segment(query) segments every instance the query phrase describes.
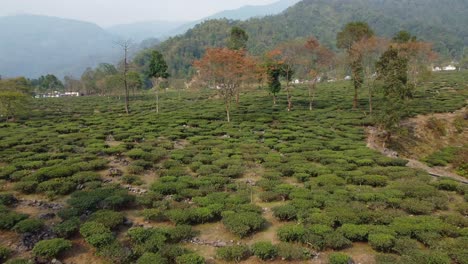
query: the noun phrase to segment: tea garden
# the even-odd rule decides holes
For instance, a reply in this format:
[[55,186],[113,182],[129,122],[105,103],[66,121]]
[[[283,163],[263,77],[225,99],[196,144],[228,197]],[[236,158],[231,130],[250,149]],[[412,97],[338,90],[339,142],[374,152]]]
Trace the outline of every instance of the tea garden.
[[[306,87],[296,86],[293,91],[294,111],[286,112],[286,97],[281,94],[277,106],[273,106],[271,98],[263,89],[243,92],[239,105],[233,106],[231,123],[224,122],[223,101],[214,98],[214,91],[192,92],[168,92],[161,94],[160,113],[154,111],[154,95],[143,95],[131,99],[131,115],[124,114],[122,100],[112,97],[87,97],[34,100],[29,118],[0,124],[0,262],[15,263],[45,262],[72,254],[77,241],[84,239],[87,247],[102,263],[212,263],[262,261],[294,261],[298,263],[314,258],[318,252],[325,252],[330,264],[347,263],[353,256],[339,252],[363,243],[369,246],[371,258],[377,263],[468,263],[468,186],[449,179],[434,179],[425,172],[406,167],[407,160],[388,158],[366,147],[364,127],[372,125],[372,117],[365,112],[367,98],[363,94],[360,102],[361,110],[350,110],[353,90],[349,81],[319,84],[313,112],[309,112]],[[435,75],[419,88],[410,104],[408,116],[458,110],[465,106],[468,93],[466,72]],[[23,198],[54,202],[64,205],[48,219],[22,213],[17,205]],[[206,232],[217,232],[218,246],[193,247],[193,243]],[[18,249],[25,236],[43,238],[45,233],[48,237],[30,247],[31,251]],[[14,245],[2,245],[4,234],[17,234]],[[144,225],[131,222],[131,213],[144,218]],[[257,239],[259,234],[273,232],[273,240]],[[210,225],[216,225],[217,231],[209,230]]]

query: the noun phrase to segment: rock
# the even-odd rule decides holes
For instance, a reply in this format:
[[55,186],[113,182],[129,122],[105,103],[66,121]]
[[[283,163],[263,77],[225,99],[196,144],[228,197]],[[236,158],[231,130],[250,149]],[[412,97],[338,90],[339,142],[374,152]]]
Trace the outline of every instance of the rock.
[[39,215],[39,219],[45,220],[49,220],[55,218],[56,214],[55,216],[55,213],[45,213],[47,214],[43,214]]
[[54,258],[51,262],[53,264],[62,264],[62,262]]
[[227,243],[222,241],[217,242],[213,243],[214,248],[215,247],[219,247],[217,248],[222,247],[226,247],[227,245]]
[[133,227],[134,222],[127,218],[124,218],[124,220],[123,225],[131,227],[132,225]]

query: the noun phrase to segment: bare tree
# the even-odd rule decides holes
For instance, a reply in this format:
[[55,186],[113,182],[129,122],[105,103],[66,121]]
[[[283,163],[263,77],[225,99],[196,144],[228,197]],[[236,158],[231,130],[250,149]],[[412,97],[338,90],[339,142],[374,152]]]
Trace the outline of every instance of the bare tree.
[[124,85],[125,91],[125,110],[127,114],[130,114],[129,97],[128,76],[129,67],[128,66],[128,56],[129,50],[132,44],[131,40],[127,39],[128,40],[118,42],[116,43],[123,51],[123,64],[122,77]]

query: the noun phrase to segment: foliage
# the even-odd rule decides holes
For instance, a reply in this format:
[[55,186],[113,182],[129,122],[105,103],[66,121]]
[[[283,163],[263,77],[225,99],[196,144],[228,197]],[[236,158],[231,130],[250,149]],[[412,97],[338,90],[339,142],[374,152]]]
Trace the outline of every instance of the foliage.
[[278,255],[278,251],[277,247],[271,244],[271,242],[258,242],[252,245],[252,250],[253,254],[262,260],[268,260],[273,259]]
[[180,256],[176,258],[176,263],[179,264],[203,264],[205,263],[205,259],[202,257],[196,254],[192,254],[185,254]]
[[58,239],[53,239],[40,241],[34,246],[33,251],[32,251],[35,256],[37,256],[50,259],[55,257],[62,252],[67,250],[71,248],[72,246],[72,242],[61,238],[56,238]]
[[30,218],[31,219],[26,219],[19,222],[13,227],[13,230],[19,233],[35,233],[39,232],[43,228],[44,224],[42,220]]
[[217,249],[216,253],[219,258],[226,261],[232,261],[239,262],[246,259],[250,257],[251,253],[249,247],[244,245],[233,245],[235,246],[230,246],[224,247]]
[[348,264],[351,259],[348,255],[341,253],[331,253],[329,257],[329,263],[332,264]]
[[241,212],[237,213],[233,212],[223,212],[223,224],[233,233],[242,238],[254,232],[259,230],[263,227],[265,223],[265,219],[260,215],[256,213],[252,212]]

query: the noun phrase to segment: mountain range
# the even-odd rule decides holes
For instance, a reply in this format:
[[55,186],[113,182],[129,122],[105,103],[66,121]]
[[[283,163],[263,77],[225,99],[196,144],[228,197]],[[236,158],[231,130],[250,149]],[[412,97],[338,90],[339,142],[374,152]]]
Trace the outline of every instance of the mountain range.
[[102,62],[117,63],[122,53],[115,43],[127,39],[132,39],[134,52],[139,49],[151,47],[168,37],[183,33],[203,21],[216,18],[241,19],[277,14],[300,0],[281,0],[270,5],[258,6],[247,6],[234,10],[224,11],[198,21],[191,22],[183,21],[170,22],[166,21],[151,21],[117,25],[104,29],[92,23],[68,19],[35,15],[23,15],[0,17],[0,74],[5,77],[24,76],[35,78],[41,75],[52,73],[60,77],[67,75],[73,75],[77,77],[88,67],[93,67]]
[[302,0],[281,0],[273,4],[262,6],[247,6],[234,10],[221,12],[201,20],[192,22],[179,22],[153,21],[115,26],[105,29],[91,23],[67,19],[30,15],[0,17],[0,75],[5,77],[24,76],[32,78],[49,73],[62,77],[69,74],[79,77],[86,68],[95,66],[101,62],[117,63],[122,54],[121,50],[117,47],[116,42],[129,38],[139,41],[145,39],[140,45],[135,45],[133,49],[156,48],[162,51],[166,58],[172,75],[176,77],[185,77],[191,73],[191,63],[203,55],[205,48],[211,46],[224,46],[229,36],[230,28],[235,25],[244,28],[250,36],[248,48],[251,53],[258,55],[286,40],[305,37],[313,35],[330,48],[335,49],[335,35],[346,23],[358,20],[368,22],[378,35],[390,37],[400,30],[407,30],[421,39],[433,42],[436,50],[445,56],[458,59],[468,45],[468,0]]
[[185,77],[192,73],[191,66],[194,60],[200,58],[207,47],[221,47],[227,45],[230,29],[234,26],[238,26],[246,30],[250,37],[247,45],[250,52],[255,55],[259,55],[282,42],[293,39],[314,36],[331,49],[336,50],[336,34],[343,28],[345,24],[354,21],[365,21],[373,28],[377,35],[391,37],[400,30],[407,30],[421,40],[432,42],[436,50],[444,57],[459,59],[468,45],[468,0],[452,0],[448,1],[432,0],[303,0],[279,14],[260,18],[252,18],[245,21],[219,20],[210,20],[198,25],[184,34],[169,39],[154,47],[160,50],[166,56],[172,76]]

